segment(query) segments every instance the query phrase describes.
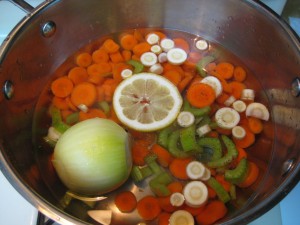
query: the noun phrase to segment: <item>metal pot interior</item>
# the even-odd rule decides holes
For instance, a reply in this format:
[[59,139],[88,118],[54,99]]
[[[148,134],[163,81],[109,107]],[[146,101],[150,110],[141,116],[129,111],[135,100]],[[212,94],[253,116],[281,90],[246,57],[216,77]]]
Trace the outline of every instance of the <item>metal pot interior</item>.
[[[85,1],[76,0],[70,1],[62,0],[47,2],[21,23],[12,33],[8,41],[4,44],[0,61],[0,82],[4,92],[0,97],[0,106],[1,168],[14,187],[30,202],[49,217],[62,223],[94,223],[85,213],[78,213],[77,208],[84,212],[86,206],[74,201],[73,207],[65,208],[60,198],[65,190],[55,175],[44,170],[37,158],[49,154],[36,144],[35,137],[39,131],[34,129],[34,120],[40,116],[35,111],[39,97],[51,79],[62,74],[68,65],[67,58],[79,49],[92,43],[100,37],[125,30],[137,28],[163,28],[187,32],[219,44],[239,58],[250,69],[265,91],[258,93],[260,98],[268,103],[271,109],[273,131],[272,136],[273,142],[262,139],[250,150],[263,172],[260,183],[255,188],[255,193],[251,188],[243,193],[245,205],[231,212],[221,224],[246,224],[268,210],[283,198],[299,180],[300,171],[299,160],[300,140],[299,136],[300,122],[300,102],[292,90],[292,82],[299,82],[300,70],[300,47],[299,40],[284,22],[257,3],[249,1],[192,0],[188,2],[178,0],[110,1],[89,0]],[[278,136],[292,132],[297,137],[293,143],[283,143]],[[46,24],[56,27],[53,33],[43,33],[42,28]],[[57,72],[57,68],[64,63],[65,67]],[[38,105],[44,105],[42,100]]]

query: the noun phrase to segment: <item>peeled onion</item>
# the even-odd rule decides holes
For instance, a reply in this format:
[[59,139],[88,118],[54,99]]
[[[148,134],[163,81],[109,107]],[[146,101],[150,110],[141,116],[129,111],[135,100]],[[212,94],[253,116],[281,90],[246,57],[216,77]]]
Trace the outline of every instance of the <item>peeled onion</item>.
[[53,162],[54,167],[61,181],[72,191],[80,194],[89,195],[97,195],[109,192],[117,188],[121,185],[128,179],[132,165],[129,144],[129,138],[127,132],[120,126],[114,122],[107,119],[93,118],[78,123],[67,130],[59,139],[54,149]]

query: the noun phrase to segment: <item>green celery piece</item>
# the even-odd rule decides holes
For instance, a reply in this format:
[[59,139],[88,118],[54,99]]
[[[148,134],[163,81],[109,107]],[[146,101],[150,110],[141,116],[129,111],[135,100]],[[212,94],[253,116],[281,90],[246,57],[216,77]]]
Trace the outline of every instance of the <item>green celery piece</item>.
[[186,158],[190,156],[190,154],[189,153],[182,150],[178,147],[178,143],[180,138],[180,130],[177,130],[170,134],[170,136],[168,142],[168,150],[171,154],[173,156],[177,158]]
[[186,111],[190,112],[196,117],[201,117],[205,115],[208,115],[211,110],[211,107],[209,106],[204,107],[200,108],[196,108],[190,105],[190,103],[185,99],[184,98],[183,106],[183,110]]
[[161,196],[167,196],[171,194],[167,186],[169,184],[173,181],[172,177],[166,172],[164,171],[156,176],[156,177],[151,180],[150,179],[149,185],[151,189],[156,195]]
[[173,124],[159,131],[158,136],[158,141],[157,139],[158,144],[164,147],[164,148],[168,148],[168,139],[170,134],[176,129],[174,125]]
[[216,160],[221,158],[223,154],[222,150],[222,146],[220,140],[217,138],[205,137],[203,137],[198,140],[198,145],[203,147],[207,147],[213,150],[211,151],[213,152],[211,160]]
[[51,113],[52,122],[52,126],[59,132],[62,134],[63,133],[68,129],[71,127],[62,121],[61,113],[59,109],[55,107],[52,107],[50,111]]
[[229,193],[232,200],[236,200],[236,186],[233,184],[231,184]]
[[75,112],[71,114],[66,117],[66,122],[69,126],[70,125],[77,123],[79,120],[79,112]]
[[150,154],[146,156],[144,160],[145,160],[146,164],[147,164],[154,174],[159,174],[162,172],[162,168],[159,165],[156,160],[157,158],[158,157],[154,154]]
[[194,124],[192,125],[184,128],[180,130],[180,139],[181,145],[184,151],[194,151],[199,149],[200,148],[197,143],[196,139],[196,135],[195,126]]
[[197,125],[199,127],[201,127],[208,124],[208,126],[211,122],[211,120],[209,116],[208,115],[204,115],[200,121]]
[[133,66],[134,68],[133,74],[134,72],[134,74],[141,73],[144,69],[144,65],[140,62],[136,60],[128,60],[127,63],[128,64]]
[[215,178],[211,177],[210,178],[207,182],[208,185],[216,192],[218,197],[222,202],[227,203],[231,199],[229,194],[228,193],[224,188]]
[[236,184],[240,183],[244,180],[247,175],[248,169],[248,163],[247,159],[243,158],[238,164],[235,169],[230,170],[226,170],[225,173],[225,179],[230,182],[234,184]]
[[103,112],[107,115],[109,115],[110,109],[109,103],[105,101],[100,101],[102,102],[98,102],[98,106],[102,111],[103,109]]
[[204,70],[206,66],[207,65],[212,62],[216,60],[217,59],[213,56],[210,55],[208,56],[203,57],[196,65],[196,68],[200,75],[203,77],[207,76],[207,74],[205,70]]
[[226,155],[221,158],[214,160],[211,161],[207,163],[207,167],[208,166],[212,168],[216,168],[223,167],[227,165],[232,162],[233,159],[237,157],[238,153],[238,152],[234,143],[230,138],[224,135],[221,136],[221,137],[224,144],[227,149],[227,151]]
[[134,182],[139,182],[143,180],[144,178],[144,177],[139,167],[134,165],[132,168],[131,172],[131,176]]

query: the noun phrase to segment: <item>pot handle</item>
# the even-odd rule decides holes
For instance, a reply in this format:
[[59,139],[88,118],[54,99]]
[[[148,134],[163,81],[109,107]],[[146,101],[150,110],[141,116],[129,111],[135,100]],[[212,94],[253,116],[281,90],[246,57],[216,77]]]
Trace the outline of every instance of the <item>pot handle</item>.
[[18,7],[26,13],[28,14],[33,11],[34,7],[30,5],[30,4],[23,0],[7,0],[12,3]]

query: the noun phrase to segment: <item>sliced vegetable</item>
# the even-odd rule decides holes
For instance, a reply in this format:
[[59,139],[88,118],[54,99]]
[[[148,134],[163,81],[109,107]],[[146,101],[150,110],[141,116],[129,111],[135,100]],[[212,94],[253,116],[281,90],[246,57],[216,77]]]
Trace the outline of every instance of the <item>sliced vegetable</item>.
[[222,201],[215,200],[208,203],[208,204],[205,208],[196,218],[197,223],[203,225],[211,225],[215,223],[217,221],[222,218],[226,215],[228,210],[227,209],[225,205]]
[[186,169],[187,165],[193,160],[190,158],[175,158],[171,163],[169,167],[170,173],[175,177],[182,180],[188,180],[189,177],[188,176],[185,167]]
[[67,130],[71,127],[70,126],[63,122],[62,119],[61,113],[60,110],[55,107],[52,107],[50,110],[52,122],[52,127],[57,131],[62,134]]
[[158,45],[154,45],[152,46],[151,47],[151,52],[152,52],[158,55],[158,54],[162,53],[162,48]]
[[174,65],[180,65],[184,62],[185,62],[187,58],[187,54],[183,49],[177,48],[174,48],[170,49],[167,53],[167,58],[170,63]]
[[198,145],[204,147],[210,148],[213,151],[211,160],[216,160],[221,158],[223,153],[222,152],[222,146],[220,140],[217,138],[203,137],[198,140]]
[[178,210],[173,213],[172,213],[170,218],[169,221],[169,225],[194,225],[194,219],[193,217],[188,211],[184,210]]
[[194,180],[201,179],[204,175],[206,169],[204,165],[201,162],[197,161],[192,161],[187,165],[186,169],[187,175],[190,179]]
[[134,67],[134,71],[133,72],[134,74],[141,73],[144,69],[144,65],[140,62],[136,60],[132,60],[134,59],[127,61],[127,65],[128,64]]
[[229,99],[228,97],[224,103],[225,106],[231,106],[236,100],[236,99],[232,94],[230,97],[229,95]]
[[208,191],[206,186],[203,182],[199,181],[190,181],[190,182],[186,184],[183,190],[183,194],[185,199],[185,203],[190,206],[193,207],[197,207],[201,206],[206,203],[206,202],[208,198]]
[[245,111],[247,107],[247,105],[245,104],[246,103],[240,100],[237,100],[233,102],[232,106],[236,111],[240,113]]
[[122,212],[127,213],[132,211],[136,208],[137,202],[137,200],[135,196],[132,192],[128,191],[123,191],[125,192],[119,192],[121,193],[117,194],[114,200],[114,202],[117,208]]
[[167,53],[163,52],[159,54],[158,57],[158,62],[161,63],[167,62],[168,58],[167,60]]
[[162,146],[166,148],[170,148],[168,147],[169,141],[169,137],[172,132],[175,131],[176,128],[173,124],[169,126],[165,128],[164,128],[158,132],[158,138],[157,143]]
[[215,178],[211,177],[209,178],[211,179],[207,180],[207,184],[217,193],[218,197],[223,203],[228,203],[226,202],[230,201],[230,197],[228,193],[224,188]]
[[170,198],[171,205],[174,206],[178,207],[183,205],[185,201],[184,195],[178,192],[176,192],[172,194]]
[[246,136],[246,132],[245,129],[241,126],[236,126],[232,128],[232,134],[234,138],[238,139],[242,139]]
[[172,178],[167,172],[163,172],[159,174],[156,177],[151,180],[150,179],[149,185],[151,189],[154,194],[161,197],[164,196],[169,196],[171,193],[169,189],[168,190],[167,185],[171,183],[172,182]]
[[213,88],[215,92],[216,97],[220,96],[221,92],[222,94],[223,89],[221,83],[218,78],[217,78],[213,76],[208,76],[204,77],[201,81],[201,83],[203,83],[207,84]]
[[234,184],[238,184],[245,180],[246,175],[247,177],[248,167],[248,163],[247,159],[243,158],[238,164],[236,168],[231,170],[226,170],[225,173],[225,179],[230,182]]
[[215,57],[213,56],[207,56],[203,57],[196,65],[196,68],[198,72],[203,77],[207,76],[207,74],[205,68],[208,64],[214,61],[215,61]]
[[268,110],[266,106],[261,103],[255,102],[254,103],[250,103],[247,107],[246,112],[246,116],[249,117],[249,116],[257,118],[265,121],[269,120],[270,115]]
[[173,40],[166,38],[164,38],[164,39],[160,41],[160,45],[163,50],[163,51],[167,52],[173,48],[174,48],[175,44]]
[[158,200],[158,199],[152,196],[146,196],[144,197],[138,201],[137,206],[137,210],[139,215],[145,220],[149,221],[154,219],[160,214],[161,210]]
[[157,57],[155,53],[151,52],[146,52],[142,54],[140,59],[142,64],[145,66],[149,67],[152,66],[157,63]]
[[207,41],[203,39],[196,41],[195,45],[197,49],[198,49],[202,51],[206,50],[207,48],[208,50],[209,45]]
[[239,122],[240,121],[240,117],[239,113],[235,110],[231,108],[227,107],[222,107],[224,108],[221,108],[216,112],[215,117],[217,123],[219,127],[226,129],[231,129],[236,126]]
[[69,96],[71,93],[73,89],[73,82],[67,76],[63,76],[58,78],[51,83],[51,90],[52,92],[55,96],[63,98]]
[[125,79],[133,75],[133,71],[129,69],[125,69],[121,71],[121,76],[124,80]]
[[151,33],[146,36],[146,41],[151,45],[157,44],[159,42],[160,38],[157,34],[153,33]]
[[222,77],[227,80],[228,79],[232,78],[234,70],[234,66],[230,63],[226,62],[220,62],[222,63],[218,63],[215,69],[218,74]]
[[241,98],[243,100],[247,100],[254,101],[255,95],[255,93],[253,89],[245,89],[242,91]]
[[196,131],[199,136],[199,137],[203,137],[204,136],[210,132],[211,132],[211,127],[207,124],[204,125],[199,127],[198,127]]
[[177,122],[179,125],[179,126],[183,127],[187,127],[192,125],[193,124],[195,120],[195,116],[190,112],[186,111],[181,111],[183,112],[180,112],[177,118]]
[[197,83],[190,86],[187,91],[186,97],[189,102],[192,106],[200,108],[204,107],[209,106],[214,102],[216,97],[214,89],[210,86],[206,84],[202,83]]
[[201,108],[196,108],[191,106],[189,102],[185,99],[183,103],[183,110],[186,111],[190,112],[196,117],[201,117],[205,115],[208,115],[211,110],[211,107],[210,106],[206,106]]
[[162,74],[164,69],[163,68],[161,65],[162,64],[157,63],[153,65],[149,68],[150,73],[151,72],[157,74]]
[[151,169],[147,166],[141,167],[134,165],[132,168],[131,172],[131,176],[134,182],[139,182],[152,175],[153,173]]
[[173,132],[172,132],[169,137],[168,140],[168,149],[172,156],[176,157],[177,158],[186,158],[190,156],[191,155],[187,152],[181,150],[178,146],[178,141],[180,141],[180,132],[181,131],[177,130]]
[[200,148],[197,143],[196,139],[196,135],[195,124],[192,125],[188,127],[182,128],[180,131],[180,142],[182,147],[184,151],[196,151],[200,149]]

